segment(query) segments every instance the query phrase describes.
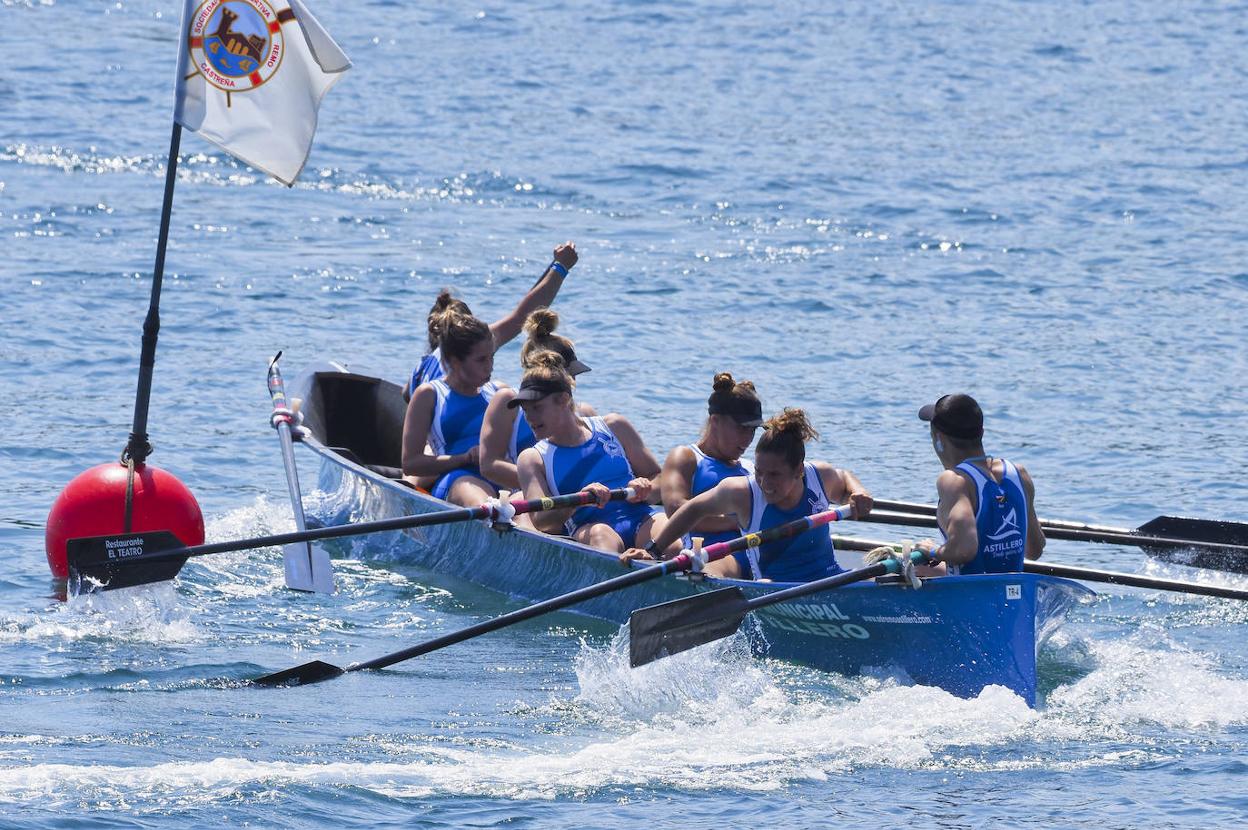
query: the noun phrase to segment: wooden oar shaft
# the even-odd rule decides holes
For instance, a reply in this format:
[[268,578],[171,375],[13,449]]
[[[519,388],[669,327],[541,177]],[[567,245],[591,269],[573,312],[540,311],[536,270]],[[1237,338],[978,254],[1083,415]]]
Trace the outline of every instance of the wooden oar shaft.
[[[1078,522],[1066,520],[1040,518],[1040,524],[1045,530],[1054,529],[1077,530],[1102,533],[1130,534],[1134,531],[1129,529]],[[879,510],[935,517],[937,509],[935,505],[919,503],[884,500],[874,500],[875,507]]]
[[866,552],[879,547],[889,547],[900,550],[902,546],[898,543],[879,540],[869,540],[858,538],[838,536],[832,536],[834,546],[840,550],[852,550]]
[[614,591],[620,590],[673,573],[688,569],[690,562],[683,554],[670,560],[634,570],[619,577],[606,580],[482,622],[390,654],[348,666],[346,671],[354,671],[385,668],[396,663],[426,654],[469,639],[595,598]]
[[[1065,540],[1172,549],[1182,549],[1197,548],[1229,554],[1248,554],[1248,545],[1145,535],[1134,531],[1115,532],[1045,527],[1044,532],[1048,538]],[[873,510],[863,521],[896,525],[937,528],[935,515],[895,512],[887,510]]]
[[1158,578],[1134,574],[1096,570],[1087,568],[1027,561],[1024,565],[1025,572],[1065,578],[1151,589],[1171,591],[1229,599],[1248,600],[1248,591],[1234,588]]

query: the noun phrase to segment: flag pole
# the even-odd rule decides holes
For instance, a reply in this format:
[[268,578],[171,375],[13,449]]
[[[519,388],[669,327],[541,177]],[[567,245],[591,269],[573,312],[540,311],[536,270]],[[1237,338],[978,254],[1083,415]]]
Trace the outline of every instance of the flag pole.
[[156,347],[160,325],[159,308],[173,196],[182,128],[181,124],[175,119],[172,129],[157,247],[149,306],[143,326],[140,366],[135,402],[132,430],[122,456],[123,462],[133,461],[137,465],[142,465],[152,451],[147,432],[147,423]]

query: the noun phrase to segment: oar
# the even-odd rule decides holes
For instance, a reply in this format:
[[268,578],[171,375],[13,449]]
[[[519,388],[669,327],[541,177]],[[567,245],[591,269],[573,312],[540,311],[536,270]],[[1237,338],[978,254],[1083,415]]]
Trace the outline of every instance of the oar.
[[[170,532],[162,531],[72,539],[67,542],[69,581],[77,593],[112,590],[172,579],[190,557],[280,545],[473,520],[511,520],[502,513],[521,514],[594,504],[597,500],[589,492],[530,500],[517,499],[509,502],[510,510],[505,511],[495,504],[489,503],[474,507],[457,508],[416,515],[186,547]],[[633,495],[632,487],[611,490],[610,501],[625,500]]]
[[818,514],[798,519],[766,530],[709,546],[695,554],[684,552],[669,560],[579,589],[374,659],[352,664],[344,668],[319,660],[259,677],[251,682],[263,686],[304,685],[340,676],[349,672],[382,668],[548,613],[600,596],[670,574],[690,569],[696,562],[700,565],[776,539],[799,534],[813,528],[849,518],[852,509],[850,505],[841,505]]
[[[878,563],[749,599],[739,587],[726,588],[635,610],[630,617],[630,666],[636,667],[731,635],[736,632],[747,615],[760,608],[811,594],[826,591],[871,578],[900,572],[901,566],[897,559],[887,559]],[[926,554],[913,550],[910,554],[913,563],[927,562]]]
[[[1164,515],[1155,518],[1133,530],[1064,520],[1040,519],[1042,527],[1049,538],[1139,546],[1151,552],[1188,549],[1210,555],[1191,561],[1193,565],[1248,573],[1248,523],[1180,517]],[[866,520],[914,526],[935,527],[936,506],[916,503],[876,500],[875,505],[879,512],[874,511]]]
[[[280,349],[268,366],[267,383],[273,406],[270,422],[278,434],[295,524],[298,531],[306,531],[306,526],[294,453],[291,429],[295,416],[288,404],[278,362],[282,355]],[[335,588],[332,566],[328,552],[307,541],[283,546],[283,556],[286,587],[296,590],[332,594]]]
[[[1248,590],[1152,577],[1134,574],[1031,561],[1026,561],[1023,568],[1026,572],[1085,581],[1169,591],[1222,598],[1248,600]],[[883,546],[901,550],[901,546],[895,543],[837,536],[833,537],[834,545],[843,550],[870,550]]]

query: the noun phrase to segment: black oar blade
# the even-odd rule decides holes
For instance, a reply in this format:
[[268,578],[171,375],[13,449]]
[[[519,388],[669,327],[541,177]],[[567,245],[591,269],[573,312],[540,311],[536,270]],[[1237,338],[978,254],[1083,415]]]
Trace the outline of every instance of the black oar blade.
[[1187,548],[1176,549],[1172,546],[1163,547],[1150,545],[1142,541],[1139,545],[1150,554],[1169,561],[1198,567],[1248,573],[1248,553],[1203,547],[1199,542],[1205,542],[1214,545],[1248,545],[1248,525],[1243,523],[1169,516],[1159,516],[1138,528],[1138,533],[1162,538],[1192,540],[1193,544]]
[[163,552],[185,547],[173,533],[166,531],[155,531],[116,536],[104,536],[73,539],[67,543],[67,562],[69,573],[69,583],[77,594],[105,591],[168,580],[175,577],[187,560],[187,556],[167,556]]
[[298,685],[305,685],[333,678],[344,674],[346,670],[320,660],[316,660],[299,666],[262,676],[251,681],[255,685],[270,687]]
[[731,635],[736,632],[749,610],[747,600],[740,588],[732,587],[705,593],[636,610],[630,616],[630,665],[634,668],[654,661]]

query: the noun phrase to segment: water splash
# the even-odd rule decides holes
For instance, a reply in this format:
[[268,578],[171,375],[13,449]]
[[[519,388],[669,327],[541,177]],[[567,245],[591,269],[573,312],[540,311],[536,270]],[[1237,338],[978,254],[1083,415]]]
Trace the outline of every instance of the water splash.
[[186,643],[200,640],[202,633],[178,601],[171,583],[78,596],[41,610],[11,615],[0,622],[0,643],[69,642],[86,640],[134,643]]
[[1055,733],[1076,734],[1088,740],[1127,737],[1143,725],[1161,726],[1171,730],[1208,730],[1248,724],[1248,680],[1226,676],[1214,657],[1171,642],[1161,627],[1153,625],[1126,639],[1101,639],[1089,646],[1096,668],[1084,678],[1058,688],[1049,695],[1046,719],[1056,724]]

